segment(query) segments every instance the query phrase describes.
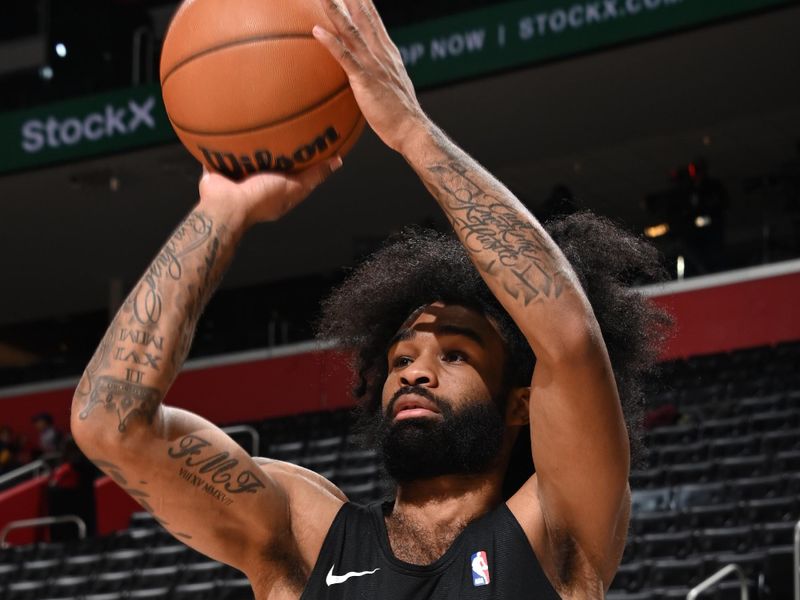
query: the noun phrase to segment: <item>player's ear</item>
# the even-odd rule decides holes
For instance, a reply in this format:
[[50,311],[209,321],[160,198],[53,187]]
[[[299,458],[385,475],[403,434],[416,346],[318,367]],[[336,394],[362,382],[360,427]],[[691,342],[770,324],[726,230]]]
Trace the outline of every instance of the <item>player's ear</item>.
[[524,426],[529,424],[529,415],[530,387],[515,387],[510,391],[506,408],[505,422],[509,426]]

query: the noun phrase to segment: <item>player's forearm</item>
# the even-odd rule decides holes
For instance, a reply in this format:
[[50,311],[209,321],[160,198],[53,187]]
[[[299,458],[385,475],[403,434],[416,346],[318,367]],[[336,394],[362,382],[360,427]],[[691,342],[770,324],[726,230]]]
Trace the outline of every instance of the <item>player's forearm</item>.
[[595,338],[596,324],[591,308],[569,263],[542,226],[507,188],[472,158],[454,144],[433,123],[424,123],[417,128],[404,147],[403,154],[440,205],[485,281],[527,337],[538,353],[551,353],[555,355],[571,351],[569,344]]
[[243,219],[235,212],[221,203],[201,202],[175,230],[147,269],[118,312],[85,371],[74,396],[72,421],[74,430],[89,429],[125,434],[139,427],[152,424],[162,400],[181,367],[189,350],[198,318],[231,259],[244,227]]

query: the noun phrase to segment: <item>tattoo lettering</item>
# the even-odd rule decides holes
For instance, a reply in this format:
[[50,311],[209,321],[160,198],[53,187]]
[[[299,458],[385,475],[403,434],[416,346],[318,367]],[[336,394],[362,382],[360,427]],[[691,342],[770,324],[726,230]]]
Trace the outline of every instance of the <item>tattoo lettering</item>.
[[[176,460],[186,459],[182,463],[191,470],[181,467],[180,475],[198,488],[203,484],[208,487],[204,489],[223,502],[222,498],[213,493],[215,489],[198,475],[208,475],[212,484],[221,485],[228,494],[255,493],[260,489],[264,489],[265,485],[253,471],[239,469],[239,460],[231,457],[227,451],[214,452],[211,443],[191,433],[180,440],[177,447],[173,447],[168,450],[169,456]],[[235,483],[231,482],[235,475]]]
[[118,431],[125,432],[130,421],[137,416],[144,418],[147,423],[151,423],[160,403],[161,395],[158,389],[143,386],[130,382],[120,380],[107,376],[100,376],[97,381],[91,394],[87,405],[79,414],[80,420],[87,420],[97,405],[105,406],[106,412],[116,414],[119,422]]
[[[184,309],[185,318],[179,330],[179,338],[171,356],[172,363],[177,366],[184,360],[189,351],[193,337],[195,325],[205,304],[221,278],[221,273],[214,272],[220,250],[220,238],[218,234],[212,241],[207,255],[203,260],[203,265],[197,268],[197,273],[202,277],[202,281],[197,290],[188,295]],[[226,229],[222,225],[219,229],[219,235],[225,235]]]
[[126,381],[137,384],[141,382],[144,374],[142,371],[138,371],[133,369],[127,368],[126,371]]
[[163,336],[155,336],[146,331],[140,330],[134,330],[121,328],[117,339],[121,342],[130,342],[134,344],[146,347],[151,345],[158,350],[162,350],[164,340]]
[[132,362],[136,364],[150,367],[158,371],[158,362],[163,357],[159,356],[154,356],[147,352],[139,353],[135,351],[129,351],[122,347],[116,347],[114,354],[114,359],[121,362]]
[[180,467],[179,473],[180,477],[197,489],[199,489],[208,494],[226,506],[233,504],[233,499],[229,497],[224,493],[213,485],[209,483],[199,476],[184,468],[185,467]]
[[442,203],[455,229],[461,236],[468,251],[474,255],[479,268],[488,275],[501,278],[504,289],[515,299],[521,299],[526,306],[537,299],[559,297],[567,280],[565,274],[559,269],[559,260],[554,247],[543,233],[519,209],[503,198],[500,191],[486,190],[461,163],[452,162],[432,166],[428,169],[434,180],[431,184]]
[[201,212],[193,212],[176,230],[150,266],[132,297],[133,315],[140,324],[149,327],[155,326],[160,320],[163,306],[162,292],[159,288],[159,281],[166,279],[177,281],[182,278],[184,266],[180,260],[203,245],[211,237],[213,222]]

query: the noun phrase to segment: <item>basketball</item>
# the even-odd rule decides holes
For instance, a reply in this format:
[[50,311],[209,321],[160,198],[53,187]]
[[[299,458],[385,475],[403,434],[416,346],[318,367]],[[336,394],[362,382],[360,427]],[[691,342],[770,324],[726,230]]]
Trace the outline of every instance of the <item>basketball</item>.
[[330,22],[317,0],[185,0],[174,15],[164,40],[160,65],[160,79],[165,107],[173,128],[190,153],[210,170],[238,180],[258,172],[275,171],[296,172],[335,155],[346,153],[354,144],[363,129],[364,121],[344,71],[329,53],[311,34],[315,24],[331,27]]

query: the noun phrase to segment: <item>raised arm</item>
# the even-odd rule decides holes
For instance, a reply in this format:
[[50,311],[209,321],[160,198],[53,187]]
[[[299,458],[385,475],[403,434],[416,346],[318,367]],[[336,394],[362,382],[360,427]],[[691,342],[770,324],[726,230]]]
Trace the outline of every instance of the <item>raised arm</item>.
[[[546,526],[544,536],[528,533],[559,563],[564,548],[576,548],[591,570],[608,585],[618,565],[627,526],[629,453],[627,432],[608,355],[594,313],[568,261],[542,227],[513,194],[467,154],[456,146],[423,114],[396,48],[389,38],[371,1],[344,0],[344,7],[333,0],[322,0],[337,31],[331,32],[318,28],[314,32],[344,67],[366,119],[384,142],[404,156],[442,208],[485,281],[527,338],[537,358],[530,403],[532,442],[537,471],[535,489]],[[558,567],[559,577],[568,571]]]
[[[165,406],[162,401],[182,365],[189,350],[197,320],[233,256],[236,245],[248,226],[258,221],[276,220],[300,201],[340,162],[334,161],[294,178],[263,174],[236,185],[217,175],[205,174],[200,183],[200,202],[170,237],[121,307],[86,369],[74,395],[71,422],[73,437],[87,456],[122,487],[176,537],[206,554],[251,574],[261,574],[272,552],[278,560],[287,555],[291,520],[285,479],[260,468],[238,445],[213,424],[189,412]],[[218,398],[225,403],[236,398]]]

